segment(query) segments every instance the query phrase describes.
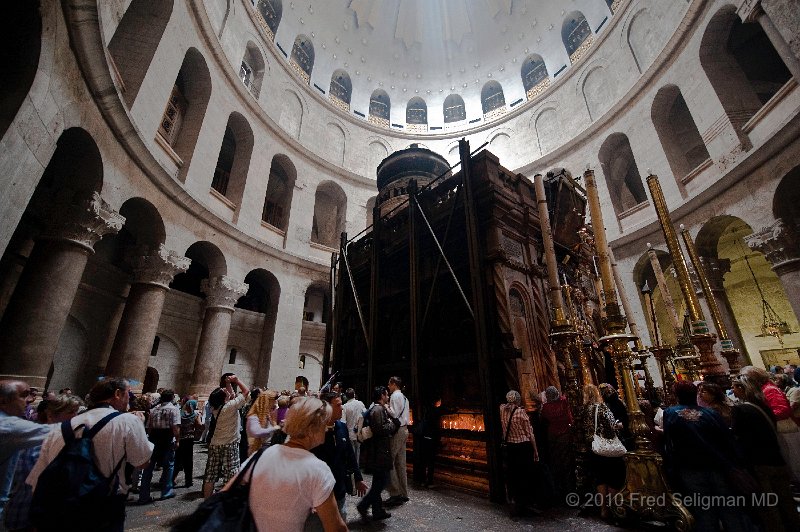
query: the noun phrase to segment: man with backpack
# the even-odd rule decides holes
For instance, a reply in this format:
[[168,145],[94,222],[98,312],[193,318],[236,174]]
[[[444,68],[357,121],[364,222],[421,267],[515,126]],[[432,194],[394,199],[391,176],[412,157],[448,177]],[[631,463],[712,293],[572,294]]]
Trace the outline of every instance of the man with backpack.
[[90,409],[66,422],[51,432],[43,444],[39,459],[25,482],[32,487],[34,493],[31,508],[31,520],[39,531],[66,530],[122,531],[124,527],[125,509],[128,487],[125,482],[123,465],[127,462],[138,468],[147,468],[154,446],[149,442],[142,421],[133,414],[125,413],[128,409],[130,385],[127,380],[119,378],[106,378],[95,384],[89,394]]

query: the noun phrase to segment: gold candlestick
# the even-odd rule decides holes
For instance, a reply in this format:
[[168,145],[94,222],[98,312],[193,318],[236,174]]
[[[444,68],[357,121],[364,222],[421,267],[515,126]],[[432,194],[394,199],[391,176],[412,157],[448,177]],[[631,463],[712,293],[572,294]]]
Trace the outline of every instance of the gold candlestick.
[[620,277],[613,250],[609,246],[608,254],[615,283],[621,303],[627,319],[630,332],[636,337],[635,342],[635,350],[638,352],[646,351],[641,340],[641,335],[637,325],[634,320],[633,315],[625,289]]
[[551,327],[550,338],[554,345],[557,358],[564,365],[564,374],[567,396],[573,411],[576,415],[580,404],[578,387],[571,352],[578,352],[576,342],[578,335],[572,321],[567,316],[563,296],[558,278],[557,264],[547,203],[542,175],[537,173],[534,177],[534,184],[538,207],[541,234],[548,277],[548,283],[554,314],[551,320]]
[[704,296],[707,302],[712,318],[721,346],[721,354],[728,361],[731,375],[737,375],[740,368],[738,361],[739,351],[735,349],[724,324],[722,318],[719,308],[715,299],[704,267],[697,252],[696,247],[690,234],[682,223],[680,227],[682,238],[688,254],[700,281]]
[[[609,346],[613,355],[619,362],[622,368],[622,389],[629,416],[630,428],[635,438],[636,449],[625,454],[626,472],[626,484],[622,491],[611,502],[611,509],[618,518],[627,517],[631,514],[650,520],[655,516],[658,520],[671,521],[673,528],[680,530],[690,530],[694,520],[680,500],[671,496],[663,472],[663,462],[661,456],[652,450],[647,436],[649,430],[637,400],[632,379],[631,353],[628,342],[634,338],[625,332],[626,319],[620,313],[614,288],[611,267],[596,182],[592,170],[587,169],[584,178],[598,253],[600,257],[601,277],[606,298],[607,318],[607,335],[599,340]],[[645,502],[651,496],[665,500],[665,506],[654,506]]]
[[713,351],[714,337],[709,330],[690,279],[687,266],[675,232],[657,176],[651,174],[646,179],[663,233],[678,276],[678,281],[686,303],[691,322],[691,341],[698,349],[700,353],[701,372],[704,378],[724,384],[728,382],[728,378]]

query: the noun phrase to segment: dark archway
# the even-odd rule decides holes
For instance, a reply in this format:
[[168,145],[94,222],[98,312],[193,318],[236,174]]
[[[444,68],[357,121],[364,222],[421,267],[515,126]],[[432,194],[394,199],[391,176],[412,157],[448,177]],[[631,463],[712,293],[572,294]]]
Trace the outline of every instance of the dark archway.
[[42,26],[38,0],[27,0],[6,3],[3,8],[2,22],[0,22],[0,63],[3,67],[3,74],[0,78],[0,139],[4,136],[29,92],[37,72],[41,48]]

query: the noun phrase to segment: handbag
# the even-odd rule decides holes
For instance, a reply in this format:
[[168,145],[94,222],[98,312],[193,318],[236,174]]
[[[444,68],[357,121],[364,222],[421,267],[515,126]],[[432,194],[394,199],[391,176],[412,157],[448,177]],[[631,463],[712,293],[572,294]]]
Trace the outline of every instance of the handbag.
[[594,454],[604,457],[622,457],[627,451],[626,449],[620,440],[616,435],[612,438],[606,438],[598,434],[597,435],[599,405],[597,405],[595,411],[594,432],[591,449]]
[[[249,496],[254,466],[263,453],[264,447],[257,452],[237,476],[229,488],[213,495],[206,500],[189,516],[172,527],[171,532],[232,532],[236,531],[253,532],[257,530],[250,508]],[[249,476],[246,482],[242,481],[249,472]]]

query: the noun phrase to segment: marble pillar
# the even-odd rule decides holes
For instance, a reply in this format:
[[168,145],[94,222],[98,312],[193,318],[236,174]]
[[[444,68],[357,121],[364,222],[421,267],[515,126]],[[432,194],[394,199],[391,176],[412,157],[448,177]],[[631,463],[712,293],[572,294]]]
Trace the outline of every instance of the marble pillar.
[[190,393],[205,397],[218,386],[226,352],[227,343],[234,306],[238,299],[247,292],[249,286],[226,275],[203,280],[201,288],[206,295],[205,312],[190,389]]
[[[757,22],[762,28],[778,54],[795,80],[800,81],[800,62],[793,52],[791,47],[778,28],[770,15],[765,12],[760,0],[740,0],[740,4],[737,10],[737,12],[743,22]],[[791,13],[786,16],[792,17]],[[795,18],[798,15],[794,13]]]
[[177,273],[181,273],[187,270],[191,260],[166,249],[163,245],[149,254],[135,256],[131,260],[134,276],[105,371],[105,375],[125,377],[131,380],[134,391],[139,391],[144,380],[166,293],[169,289],[169,284]]
[[768,262],[772,264],[772,269],[777,275],[781,282],[789,302],[798,320],[800,320],[800,236],[797,231],[786,224],[779,218],[771,225],[757,232],[745,237],[745,241],[750,248],[763,253]]
[[716,300],[721,319],[730,337],[735,349],[739,349],[741,366],[750,364],[750,358],[748,353],[729,299],[724,287],[724,274],[730,271],[731,263],[729,259],[723,259],[711,257],[699,257],[704,266],[707,278],[709,282],[713,296]]
[[45,387],[48,373],[61,335],[90,254],[94,252],[93,246],[105,235],[116,233],[121,229],[125,219],[106,204],[96,191],[88,198],[74,203],[50,206],[53,210],[45,214],[46,228],[35,244],[27,261],[0,323],[0,378],[18,378],[26,380],[32,386]]

